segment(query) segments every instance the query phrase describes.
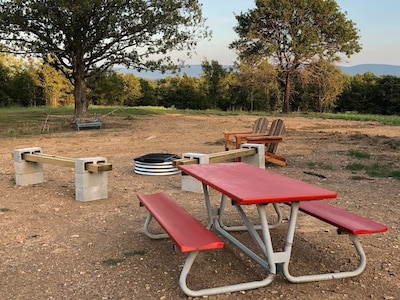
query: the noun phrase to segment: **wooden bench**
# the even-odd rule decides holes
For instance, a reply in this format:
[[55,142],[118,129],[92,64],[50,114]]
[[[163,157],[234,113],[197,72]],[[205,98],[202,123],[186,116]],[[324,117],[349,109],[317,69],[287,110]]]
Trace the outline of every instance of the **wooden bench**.
[[[232,150],[208,154],[209,158],[209,163],[213,163],[224,162],[233,159],[245,156],[249,156],[254,155],[258,152],[255,148],[242,148],[240,149],[234,149]],[[172,161],[174,166],[192,164],[198,164],[200,160],[193,158],[183,158]]]
[[[22,158],[27,161],[32,162],[45,163],[54,165],[62,167],[75,168],[75,159],[73,158],[59,156],[46,154],[42,153],[23,153]],[[112,165],[108,163],[104,162],[89,162],[84,165],[84,169],[89,172],[98,173],[108,171],[112,171]]]
[[112,165],[108,163],[106,157],[99,157],[73,158],[51,155],[42,153],[41,147],[33,147],[31,148],[15,149],[13,154],[14,158],[15,179],[18,186],[26,186],[34,184],[39,184],[44,182],[44,176],[43,165],[47,164],[74,169],[75,173],[75,199],[79,201],[89,201],[109,198],[107,189],[108,183],[107,171],[112,171]]
[[[159,193],[143,195],[143,194],[137,195],[141,206],[145,206],[148,211],[144,226],[144,231],[146,235],[153,239],[165,238],[169,236],[180,251],[189,253],[186,259],[180,275],[179,284],[183,291],[189,296],[209,295],[214,293],[217,288],[213,288],[194,291],[188,288],[186,283],[186,279],[192,265],[196,257],[200,251],[223,248],[225,244],[212,232],[180,206],[171,198],[165,193],[159,192]],[[148,227],[153,217],[166,232],[155,234],[150,232]]]
[[82,128],[97,128],[101,129],[102,127],[102,123],[100,118],[98,117],[92,117],[94,118],[86,119],[78,119],[80,118],[75,119],[75,122],[76,128],[78,131]]
[[302,201],[299,205],[299,211],[303,212],[320,220],[336,227],[338,234],[348,234],[350,239],[359,255],[359,265],[352,271],[346,271],[331,273],[311,275],[299,276],[295,277],[290,275],[286,266],[285,274],[291,282],[306,282],[318,280],[326,280],[336,278],[346,278],[356,276],[362,273],[366,266],[366,256],[357,235],[380,233],[386,232],[388,229],[386,225],[377,222],[342,209],[322,201]]

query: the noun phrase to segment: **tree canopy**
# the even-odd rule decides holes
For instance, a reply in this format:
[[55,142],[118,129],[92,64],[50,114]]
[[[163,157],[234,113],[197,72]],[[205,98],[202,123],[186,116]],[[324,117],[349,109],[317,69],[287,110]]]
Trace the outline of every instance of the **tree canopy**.
[[86,95],[86,78],[97,76],[117,64],[136,69],[164,70],[176,68],[180,61],[174,61],[171,56],[172,51],[178,51],[188,55],[194,50],[198,40],[205,38],[210,34],[204,23],[200,3],[196,0],[2,0],[0,4],[0,51],[10,53],[40,57],[58,70],[62,71],[74,86],[75,117],[81,117],[86,114],[88,106]]
[[287,113],[292,90],[292,80],[296,75],[309,65],[318,60],[334,61],[338,59],[340,54],[349,56],[360,51],[361,47],[358,42],[359,38],[358,31],[352,21],[346,19],[346,14],[340,11],[336,1],[332,0],[257,0],[255,8],[236,16],[238,24],[234,29],[240,38],[232,43],[230,47],[236,49],[240,59],[251,57],[257,57],[260,61],[267,60],[278,69],[278,78],[281,82],[284,96],[283,103],[283,111]]

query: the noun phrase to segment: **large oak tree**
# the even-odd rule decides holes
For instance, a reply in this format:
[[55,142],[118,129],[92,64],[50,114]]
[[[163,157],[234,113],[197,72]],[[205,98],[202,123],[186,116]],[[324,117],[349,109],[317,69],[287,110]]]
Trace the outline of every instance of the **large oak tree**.
[[4,52],[41,57],[66,75],[74,86],[75,118],[86,116],[89,102],[86,97],[86,78],[100,74],[116,65],[143,70],[164,70],[176,68],[182,61],[173,59],[170,54],[174,51],[188,55],[194,50],[197,41],[207,37],[209,33],[204,24],[205,20],[202,15],[201,6],[197,0],[0,0],[0,49]]
[[256,8],[236,16],[238,24],[234,29],[240,38],[229,45],[238,52],[240,60],[244,58],[255,57],[261,61],[266,59],[277,68],[278,78],[282,84],[283,104],[283,112],[288,112],[292,89],[292,80],[297,76],[295,75],[314,62],[320,60],[333,61],[338,60],[340,54],[349,56],[360,51],[359,36],[354,23],[346,18],[346,14],[342,13],[335,0],[256,0]]

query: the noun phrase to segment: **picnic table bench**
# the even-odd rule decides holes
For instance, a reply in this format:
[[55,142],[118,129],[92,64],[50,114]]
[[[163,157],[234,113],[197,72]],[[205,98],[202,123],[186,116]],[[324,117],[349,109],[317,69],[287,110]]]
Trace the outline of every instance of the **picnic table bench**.
[[317,280],[325,280],[351,277],[356,276],[362,273],[366,266],[366,256],[364,251],[358,238],[358,235],[380,233],[386,232],[388,229],[386,225],[379,223],[351,212],[337,207],[322,201],[304,201],[299,203],[299,211],[303,212],[320,220],[336,227],[338,234],[348,234],[350,239],[359,255],[359,264],[353,271],[318,274],[298,276],[293,276],[289,274],[288,265],[284,266],[284,273],[288,280],[295,283],[312,281]]
[[[144,225],[144,231],[147,236],[153,239],[157,239],[170,237],[181,252],[185,252],[189,253],[186,259],[180,275],[179,282],[181,289],[188,295],[197,295],[208,294],[208,292],[217,288],[204,289],[199,291],[193,291],[187,285],[186,279],[195,259],[200,251],[223,248],[225,244],[212,232],[180,206],[168,195],[162,192],[152,194],[141,194],[137,195],[141,206],[146,206],[148,213]],[[158,222],[165,232],[156,234],[150,232],[148,227],[153,217]]]
[[78,131],[82,128],[97,128],[101,129],[103,124],[100,117],[92,117],[88,119],[84,118],[76,118],[75,121],[76,128]]

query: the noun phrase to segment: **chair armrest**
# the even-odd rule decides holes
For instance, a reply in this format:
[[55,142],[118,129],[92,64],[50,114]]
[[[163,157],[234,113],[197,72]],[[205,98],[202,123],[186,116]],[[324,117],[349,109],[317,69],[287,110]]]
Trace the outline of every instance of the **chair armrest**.
[[[238,136],[242,136],[252,134],[252,132],[224,132],[224,138],[225,150],[229,149],[229,144],[235,144],[237,145]],[[234,138],[234,141],[232,141],[230,140]]]
[[225,139],[228,139],[233,136],[240,135],[248,135],[253,133],[251,132],[224,132]]
[[280,142],[283,140],[283,136],[275,136],[263,135],[259,135],[253,134],[255,135],[248,135],[245,137],[248,142],[267,143],[276,142]]

